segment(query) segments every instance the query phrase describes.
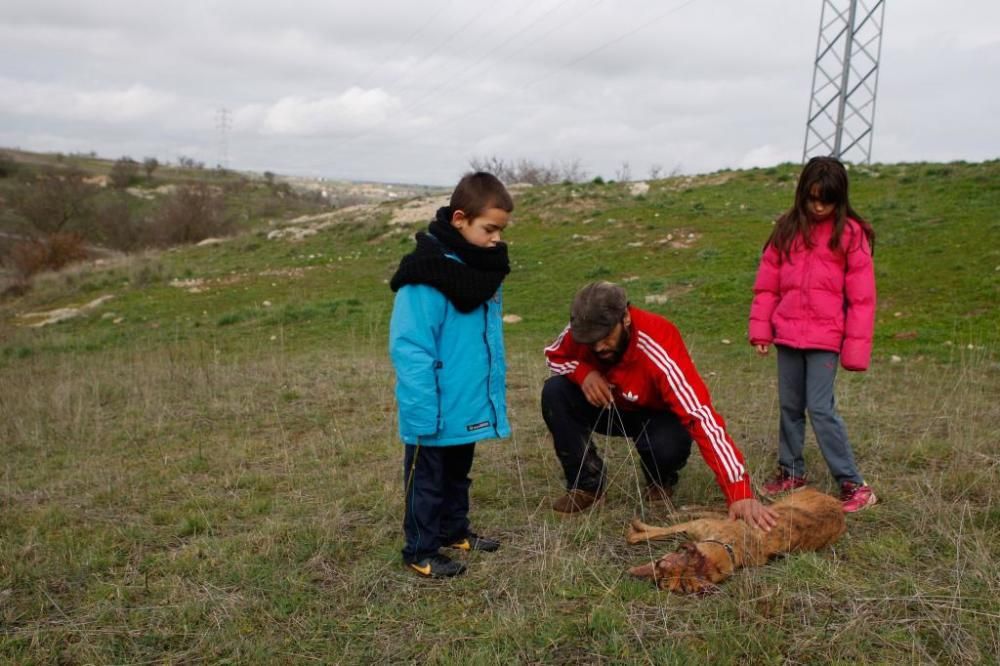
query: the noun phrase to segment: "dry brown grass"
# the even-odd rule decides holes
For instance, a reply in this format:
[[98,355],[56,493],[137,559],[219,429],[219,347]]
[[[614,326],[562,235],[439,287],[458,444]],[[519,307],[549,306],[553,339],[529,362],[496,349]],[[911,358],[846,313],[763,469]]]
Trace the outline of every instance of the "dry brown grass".
[[[343,354],[284,354],[278,346],[223,359],[210,344],[19,362],[0,371],[0,436],[7,446],[0,494],[2,617],[0,652],[12,660],[87,662],[128,661],[453,661],[590,663],[604,661],[790,661],[989,662],[999,654],[997,480],[996,370],[967,357],[953,366],[879,367],[869,376],[844,378],[840,398],[863,470],[883,500],[874,510],[849,518],[849,532],[834,548],[737,573],[714,598],[698,601],[670,597],[626,576],[627,567],[663,554],[670,544],[626,547],[622,532],[631,517],[666,523],[672,517],[643,506],[634,452],[620,440],[601,441],[612,474],[608,499],[598,511],[561,521],[548,508],[563,483],[536,406],[544,369],[534,349],[510,355],[512,440],[479,447],[474,468],[474,526],[505,541],[499,554],[473,556],[468,577],[435,585],[410,577],[398,564],[401,454],[394,432],[390,370],[380,349],[362,346]],[[715,398],[758,479],[771,468],[774,451],[773,376],[750,357],[711,379]],[[712,505],[720,500],[706,466],[695,456],[683,476],[678,501]],[[816,450],[810,449],[810,470],[822,488],[830,488]]]

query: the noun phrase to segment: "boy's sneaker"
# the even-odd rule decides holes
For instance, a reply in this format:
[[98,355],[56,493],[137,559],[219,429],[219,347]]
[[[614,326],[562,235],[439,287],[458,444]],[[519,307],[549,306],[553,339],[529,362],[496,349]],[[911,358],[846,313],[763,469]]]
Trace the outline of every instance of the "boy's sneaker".
[[807,482],[805,477],[798,477],[790,474],[781,467],[776,475],[769,481],[763,484],[762,489],[764,495],[771,496],[790,491],[805,486]]
[[849,481],[844,481],[841,485],[841,492],[840,497],[844,513],[850,513],[862,510],[877,503],[877,497],[866,483],[859,484]]
[[460,562],[455,561],[442,554],[436,554],[417,562],[407,563],[408,567],[420,575],[427,578],[447,578],[456,576],[462,574],[466,569],[465,565]]
[[501,545],[499,541],[478,535],[470,531],[466,537],[450,545],[449,547],[465,551],[471,551],[494,552],[498,550]]

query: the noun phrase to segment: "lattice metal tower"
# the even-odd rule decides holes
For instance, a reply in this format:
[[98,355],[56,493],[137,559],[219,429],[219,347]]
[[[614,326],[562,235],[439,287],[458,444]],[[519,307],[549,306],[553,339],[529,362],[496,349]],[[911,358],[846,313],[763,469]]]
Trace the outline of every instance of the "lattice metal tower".
[[803,161],[818,155],[833,156],[846,161],[870,163],[885,0],[823,0],[803,155]]
[[229,139],[228,135],[232,125],[230,110],[224,107],[217,109],[216,120],[216,128],[218,132],[218,147],[219,153],[218,158],[218,167],[222,169],[228,169],[229,163]]

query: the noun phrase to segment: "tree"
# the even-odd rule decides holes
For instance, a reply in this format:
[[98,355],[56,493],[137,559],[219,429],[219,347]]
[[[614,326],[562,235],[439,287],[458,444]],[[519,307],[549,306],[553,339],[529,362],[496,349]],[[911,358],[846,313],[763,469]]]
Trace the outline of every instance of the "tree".
[[199,170],[204,168],[204,163],[198,161],[193,158],[186,156],[180,156],[178,159],[178,163],[180,167],[184,168],[195,169]]
[[154,157],[146,157],[143,161],[143,168],[146,174],[147,180],[152,180],[153,172],[158,168],[159,164],[158,160]]
[[31,226],[36,233],[46,235],[61,232],[72,222],[89,216],[91,212],[91,199],[98,189],[85,181],[83,172],[74,170],[56,173],[50,172],[42,174],[29,184],[19,190],[12,198],[12,206]]

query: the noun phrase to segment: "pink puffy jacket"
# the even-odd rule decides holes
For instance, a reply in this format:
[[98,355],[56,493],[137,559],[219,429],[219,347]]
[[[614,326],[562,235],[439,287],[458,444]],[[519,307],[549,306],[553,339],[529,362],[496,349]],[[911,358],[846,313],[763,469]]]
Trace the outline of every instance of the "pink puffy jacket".
[[751,344],[778,344],[799,349],[815,349],[839,352],[841,365],[852,372],[866,370],[870,362],[874,325],[876,294],[871,248],[859,224],[849,217],[842,234],[839,253],[827,247],[833,230],[833,220],[813,224],[812,248],[797,238],[793,243],[789,258],[785,258],[770,244],[763,253],[755,283],[749,322],[749,339]]

